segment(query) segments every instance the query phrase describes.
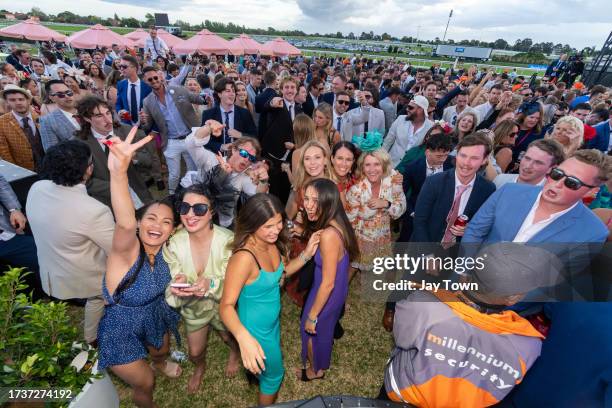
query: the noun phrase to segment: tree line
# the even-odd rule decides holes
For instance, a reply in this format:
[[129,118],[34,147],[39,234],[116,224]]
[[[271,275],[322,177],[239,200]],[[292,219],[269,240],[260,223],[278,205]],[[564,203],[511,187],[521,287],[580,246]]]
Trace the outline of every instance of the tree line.
[[[578,50],[567,44],[548,42],[534,43],[531,38],[518,39],[512,44],[502,38],[491,42],[475,40],[466,40],[456,41],[449,39],[443,42],[437,37],[432,40],[421,39],[410,36],[396,37],[386,33],[376,34],[372,31],[362,32],[358,37],[355,33],[351,32],[346,35],[339,31],[335,33],[320,33],[308,34],[300,30],[278,30],[272,27],[262,28],[250,28],[230,22],[226,23],[206,20],[198,24],[193,24],[177,19],[173,25],[189,31],[199,31],[203,29],[207,29],[213,32],[262,35],[299,36],[310,36],[351,40],[395,41],[403,43],[415,43],[436,45],[443,44],[483,47],[527,53],[557,54],[564,53],[577,53]],[[56,15],[43,13],[40,8],[34,6],[28,15],[38,17],[42,21],[90,25],[97,24],[134,28],[147,27],[155,23],[154,14],[146,13],[144,21],[131,17],[120,17],[115,13],[113,18],[103,18],[93,15],[81,16],[69,11],[64,11]],[[595,49],[591,47],[584,47],[580,52],[588,56],[594,53]],[[26,19],[27,15],[23,14],[16,17]],[[8,12],[6,9],[1,12]]]

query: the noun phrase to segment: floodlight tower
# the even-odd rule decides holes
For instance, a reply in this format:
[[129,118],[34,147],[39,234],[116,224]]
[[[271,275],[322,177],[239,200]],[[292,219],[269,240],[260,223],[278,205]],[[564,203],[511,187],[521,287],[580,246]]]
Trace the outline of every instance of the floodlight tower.
[[451,8],[448,19],[445,31],[442,42],[445,42],[445,37],[446,39],[447,32],[450,22],[451,18],[453,14],[453,10]]

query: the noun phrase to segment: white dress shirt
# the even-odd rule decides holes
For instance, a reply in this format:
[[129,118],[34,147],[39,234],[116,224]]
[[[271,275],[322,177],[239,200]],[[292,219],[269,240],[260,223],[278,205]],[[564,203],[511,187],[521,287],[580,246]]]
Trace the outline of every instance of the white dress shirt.
[[313,102],[313,105],[315,109],[318,107],[318,97],[316,97],[310,93],[309,92],[309,96]]
[[440,165],[436,167],[431,166],[426,159],[426,177],[443,172],[443,165]]
[[81,127],[78,121],[77,121],[74,116],[77,114],[73,114],[64,110],[60,108],[59,110],[63,113],[65,117],[69,120],[76,129],[76,130],[80,130],[82,128]]
[[291,102],[285,99],[283,99],[286,106],[291,116],[292,122],[295,118],[295,101]]
[[487,102],[484,103],[479,105],[473,108],[473,109],[476,113],[478,117],[478,124],[487,118],[489,113],[494,107],[491,103]]
[[[136,97],[136,103],[139,112],[142,107],[140,103],[141,97],[141,81],[142,80],[138,79],[134,82],[131,82],[128,78],[127,97],[128,106],[128,110],[129,112],[129,107],[131,107],[131,93],[132,85],[135,85]],[[137,122],[139,118],[132,118],[132,122],[136,123]]]
[[[155,60],[159,56],[165,57],[168,50],[168,47],[164,41],[158,36],[153,40],[150,35],[145,39],[144,50],[146,54],[148,52],[152,60]],[[155,40],[155,45],[154,43]]]
[[[467,188],[466,188],[461,197],[459,204],[458,214],[461,215],[463,214],[466,206],[469,199],[475,183],[476,176],[475,174],[471,181],[467,184]],[[455,189],[453,197],[458,193],[459,187],[462,183],[458,178],[455,170]]]
[[551,224],[557,219],[574,208],[578,203],[578,202],[566,209],[552,214],[547,218],[535,223],[534,222],[535,214],[539,205],[542,193],[540,192],[531,209],[521,226],[513,241],[514,242],[522,243],[527,242],[538,233]]

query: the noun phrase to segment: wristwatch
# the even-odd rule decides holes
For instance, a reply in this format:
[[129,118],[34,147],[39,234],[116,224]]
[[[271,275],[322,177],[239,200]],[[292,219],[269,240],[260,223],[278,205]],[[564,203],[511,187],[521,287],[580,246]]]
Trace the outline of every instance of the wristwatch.
[[306,318],[311,322],[316,325],[318,322],[318,318],[312,319],[309,317]]

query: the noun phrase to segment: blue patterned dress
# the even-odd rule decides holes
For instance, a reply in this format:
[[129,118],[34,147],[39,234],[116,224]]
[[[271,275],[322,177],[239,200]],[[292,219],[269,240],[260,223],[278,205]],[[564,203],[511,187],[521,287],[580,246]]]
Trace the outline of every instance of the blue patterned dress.
[[[154,267],[145,258],[141,269],[133,283],[119,294],[119,298],[110,295],[107,288],[105,278],[103,282],[103,295],[107,304],[98,329],[99,361],[99,368],[130,363],[148,357],[147,344],[158,349],[162,346],[164,334],[171,331],[180,342],[177,326],[181,315],[166,303],[164,295],[171,278],[169,268],[160,250],[155,256]],[[118,287],[136,273],[141,256],[147,256],[142,253],[122,280]]]

